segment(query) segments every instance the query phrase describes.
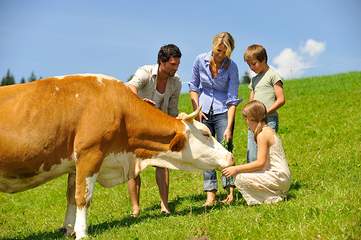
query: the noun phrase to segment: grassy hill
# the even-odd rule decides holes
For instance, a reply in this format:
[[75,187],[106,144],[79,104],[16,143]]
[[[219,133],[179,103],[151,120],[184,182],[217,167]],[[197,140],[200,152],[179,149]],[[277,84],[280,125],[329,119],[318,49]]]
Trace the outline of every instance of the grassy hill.
[[[230,206],[218,205],[211,209],[204,209],[202,205],[206,197],[202,191],[202,174],[198,172],[171,171],[170,188],[170,205],[174,213],[168,217],[160,215],[158,190],[155,181],[155,171],[151,167],[142,173],[141,203],[143,211],[138,219],[129,219],[130,207],[126,184],[108,190],[97,185],[88,218],[90,239],[228,239],[361,239],[361,86],[361,71],[336,75],[308,78],[285,82],[286,105],[280,110],[280,135],[283,141],[293,178],[291,189],[288,196],[288,201],[276,204],[251,207],[246,206],[240,194],[236,194],[237,202]],[[0,239],[65,239],[55,230],[62,225],[66,203],[65,195],[66,189],[66,176],[34,189],[13,195],[0,193]],[[240,94],[244,100],[238,109],[234,136],[235,148],[234,153],[239,164],[245,161],[246,143],[246,126],[239,113],[248,97],[247,86],[241,85]],[[192,111],[188,95],[182,95],[180,101],[181,110],[187,112]],[[219,198],[223,198],[225,194],[222,189],[218,194]]]

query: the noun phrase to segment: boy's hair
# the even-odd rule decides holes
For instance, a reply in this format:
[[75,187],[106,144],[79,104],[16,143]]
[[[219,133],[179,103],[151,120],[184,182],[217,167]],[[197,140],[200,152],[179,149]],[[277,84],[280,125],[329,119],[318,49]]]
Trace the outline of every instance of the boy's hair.
[[244,54],[244,61],[246,61],[246,62],[253,59],[256,59],[261,62],[265,61],[266,64],[268,59],[266,49],[261,45],[257,44],[253,44],[253,45],[248,46]]
[[219,33],[215,36],[214,37],[212,43],[212,48],[213,50],[219,46],[220,44],[224,44],[227,50],[226,51],[226,55],[229,59],[235,47],[235,43],[233,38],[231,34],[228,32],[222,32],[220,33]]
[[257,100],[252,100],[245,105],[242,111],[242,115],[246,118],[251,121],[257,122],[257,126],[254,133],[254,138],[257,143],[257,138],[258,134],[262,131],[261,124],[262,122],[266,122],[267,112],[266,106],[261,102]]
[[171,57],[177,58],[181,58],[182,55],[180,50],[176,45],[172,44],[168,44],[161,47],[158,53],[158,56],[157,63],[160,64],[160,62],[168,62]]

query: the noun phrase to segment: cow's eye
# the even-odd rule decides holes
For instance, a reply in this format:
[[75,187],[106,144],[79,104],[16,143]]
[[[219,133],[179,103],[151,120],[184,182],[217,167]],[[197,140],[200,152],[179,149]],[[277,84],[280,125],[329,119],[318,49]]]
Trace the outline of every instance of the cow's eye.
[[208,132],[202,132],[202,135],[208,138],[212,135]]

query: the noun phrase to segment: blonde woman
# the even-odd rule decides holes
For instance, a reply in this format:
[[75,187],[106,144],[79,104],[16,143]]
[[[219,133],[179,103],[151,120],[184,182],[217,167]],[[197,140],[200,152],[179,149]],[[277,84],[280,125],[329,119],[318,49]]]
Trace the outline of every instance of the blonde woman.
[[[232,138],[235,118],[236,107],[240,102],[238,95],[239,79],[238,68],[235,62],[231,60],[231,54],[234,49],[234,40],[231,34],[227,32],[222,32],[213,37],[212,47],[212,51],[198,55],[195,60],[193,65],[192,78],[189,84],[190,95],[193,107],[195,109],[202,105],[202,111],[199,116],[199,121],[203,122],[208,127],[212,134],[220,143],[223,139],[228,142],[232,142]],[[217,176],[215,170],[204,171],[204,190],[207,194],[207,199],[204,206],[213,206],[216,202],[216,193],[218,188],[217,183]],[[223,186],[228,192],[228,197],[222,201],[228,204],[233,202],[234,183],[233,178],[228,179],[222,177]]]

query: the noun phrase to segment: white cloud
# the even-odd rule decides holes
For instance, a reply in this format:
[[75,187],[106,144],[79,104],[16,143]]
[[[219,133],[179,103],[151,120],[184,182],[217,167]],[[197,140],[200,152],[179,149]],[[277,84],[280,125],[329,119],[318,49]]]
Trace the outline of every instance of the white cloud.
[[304,72],[304,70],[310,67],[307,62],[303,60],[303,59],[298,53],[294,51],[290,48],[285,48],[279,55],[274,58],[273,63],[275,64],[275,68],[280,74],[283,78],[287,79],[302,76]]
[[301,51],[307,54],[312,57],[316,56],[323,52],[324,51],[326,47],[324,42],[319,42],[315,40],[311,39],[308,39],[305,44],[301,49]]
[[312,39],[308,39],[305,44],[301,47],[299,52],[295,51],[290,48],[286,48],[281,51],[280,54],[273,59],[274,67],[280,74],[283,78],[287,79],[300,77],[304,74],[306,70],[313,67],[315,61],[315,57],[322,53],[326,48],[325,43],[316,41]]

